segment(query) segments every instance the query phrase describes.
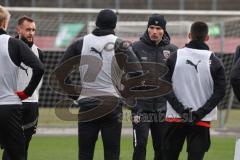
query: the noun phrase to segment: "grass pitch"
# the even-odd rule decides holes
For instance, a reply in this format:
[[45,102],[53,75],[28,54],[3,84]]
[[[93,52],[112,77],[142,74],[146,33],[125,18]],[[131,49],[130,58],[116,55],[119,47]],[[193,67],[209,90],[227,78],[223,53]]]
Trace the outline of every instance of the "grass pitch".
[[[77,160],[78,150],[77,140],[77,136],[34,136],[31,142],[29,152],[29,160]],[[234,159],[235,144],[236,138],[234,137],[212,137],[211,147],[208,153],[206,153],[204,160],[230,160]],[[39,123],[39,127],[77,127],[77,121],[65,121],[58,119],[53,108],[41,108],[40,111]],[[132,155],[133,151],[132,140],[131,134],[130,136],[123,136],[121,143],[121,160],[131,160]],[[229,116],[226,126],[228,128],[240,129],[240,110],[231,110]],[[101,139],[100,137],[95,148],[95,153],[94,160],[104,160],[103,155],[103,151]],[[128,110],[124,110],[123,127],[131,127],[130,113]],[[153,150],[152,145],[151,138],[149,138],[149,142],[147,148],[147,160],[153,160]],[[179,160],[186,160],[186,149],[184,148]],[[77,114],[78,110],[76,109],[72,109],[72,114]],[[219,125],[215,122],[212,127],[215,128]],[[2,150],[0,150],[0,158],[2,155]]]
[[[77,136],[34,136],[30,146],[29,153],[29,160],[77,160],[78,149],[77,142]],[[204,160],[232,160],[234,156],[235,138],[231,137],[212,137],[212,144],[210,149],[208,153],[206,153]],[[121,160],[130,160],[132,155],[133,150],[132,143],[132,137],[128,136],[123,136],[121,143]],[[101,139],[100,137],[96,145],[95,152],[94,160],[104,160],[103,155],[103,149]],[[149,141],[147,148],[147,160],[153,160],[153,152],[151,138]],[[185,147],[179,160],[186,160]],[[0,151],[0,156],[2,156],[2,151]]]

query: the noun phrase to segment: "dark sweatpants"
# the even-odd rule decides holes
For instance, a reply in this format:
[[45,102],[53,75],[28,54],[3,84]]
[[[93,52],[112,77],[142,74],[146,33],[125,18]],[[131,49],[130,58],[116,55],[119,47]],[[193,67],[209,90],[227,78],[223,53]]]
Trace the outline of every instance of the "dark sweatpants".
[[[25,160],[27,160],[28,154],[28,150],[30,142],[32,138],[32,135],[36,133],[37,124],[38,120],[39,111],[38,107],[38,103],[34,102],[23,102],[21,107],[22,115],[23,124],[25,139]],[[6,151],[4,151],[3,156],[3,160],[11,160]]]
[[[79,122],[78,125],[78,132],[79,154],[79,160],[93,160],[95,144],[98,138],[98,135],[100,131],[103,143],[104,153],[104,160],[119,160],[120,152],[120,141],[121,137],[122,119],[121,120],[122,112],[122,103],[120,102],[114,110],[106,115],[87,122]],[[98,102],[94,101],[90,101],[92,100],[88,98],[84,100],[82,100],[82,107],[85,107],[89,109],[95,107]],[[109,101],[110,103],[111,101],[111,97],[107,97]],[[100,107],[104,107],[100,105]],[[80,111],[82,111],[81,108]],[[115,99],[117,98],[112,98]]]
[[8,154],[11,159],[12,160],[25,160],[25,139],[23,130],[22,125],[22,114],[20,109],[21,105],[0,105],[0,142],[1,146]]
[[100,130],[103,143],[104,153],[104,160],[119,160],[120,150],[120,143],[121,131],[122,123],[117,119],[108,120],[104,119],[106,117],[102,117],[102,118],[91,122],[87,122],[79,123],[78,127],[79,147],[79,160],[91,160],[93,159],[95,144],[98,138],[98,134]]
[[148,139],[149,131],[151,131],[152,140],[154,152],[154,160],[162,160],[163,155],[161,143],[162,143],[163,123],[162,121],[158,119],[154,120],[154,119],[150,117],[158,117],[158,113],[146,113],[141,115],[141,122],[137,123],[138,124],[133,123],[133,144],[134,150],[132,159],[135,160],[145,160],[146,158],[146,150]]
[[211,140],[210,142],[210,137],[209,128],[201,126],[194,125],[186,123],[172,123],[166,122],[165,124],[163,138],[163,144],[165,152],[164,153],[164,160],[178,160],[179,155],[181,151],[185,140],[187,141],[188,160],[203,160],[205,152],[207,152],[210,146]]

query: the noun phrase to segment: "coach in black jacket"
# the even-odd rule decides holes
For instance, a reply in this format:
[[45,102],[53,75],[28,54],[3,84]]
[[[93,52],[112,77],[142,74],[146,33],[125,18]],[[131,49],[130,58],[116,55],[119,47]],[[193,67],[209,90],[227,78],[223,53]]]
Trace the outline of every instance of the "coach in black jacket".
[[[134,151],[133,156],[133,160],[145,160],[146,152],[146,147],[148,138],[149,130],[151,130],[154,152],[155,150],[155,159],[160,160],[162,155],[161,152],[161,145],[160,147],[161,139],[162,125],[162,121],[165,116],[166,110],[166,100],[163,96],[156,92],[156,97],[152,98],[138,98],[136,102],[136,107],[132,110],[133,118]],[[170,38],[166,30],[166,21],[162,15],[154,14],[149,17],[148,23],[148,27],[146,31],[139,41],[133,43],[133,50],[139,59],[141,63],[158,63],[165,64],[166,59],[169,57],[172,52],[176,52],[177,48],[175,45],[170,44]],[[151,71],[150,75],[154,75],[149,77],[147,81],[154,81],[158,84],[159,79],[158,75],[161,69],[157,67],[151,67]]]

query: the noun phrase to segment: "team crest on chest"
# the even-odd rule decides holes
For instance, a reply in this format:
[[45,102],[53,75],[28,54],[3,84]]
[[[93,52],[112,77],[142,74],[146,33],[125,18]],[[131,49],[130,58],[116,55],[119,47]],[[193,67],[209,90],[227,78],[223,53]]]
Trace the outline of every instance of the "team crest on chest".
[[163,50],[163,54],[166,59],[168,59],[170,55],[170,51],[168,50]]

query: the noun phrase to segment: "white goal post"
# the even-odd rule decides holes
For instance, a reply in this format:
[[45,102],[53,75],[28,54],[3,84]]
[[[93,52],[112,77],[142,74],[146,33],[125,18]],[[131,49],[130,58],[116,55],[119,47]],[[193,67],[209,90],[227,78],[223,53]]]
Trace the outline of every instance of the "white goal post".
[[235,147],[235,151],[234,160],[240,160],[240,138],[237,138]]
[[[209,10],[155,10],[135,9],[116,9],[118,10],[112,9],[115,11],[119,14],[143,14],[148,15],[156,13],[158,14],[167,15],[193,15],[220,16],[240,16],[240,11],[227,11],[219,10],[215,11]],[[55,13],[90,13],[94,14],[98,13],[101,9],[86,8],[57,8],[33,7],[6,7],[9,11],[18,12],[24,11],[27,12],[32,12]]]

